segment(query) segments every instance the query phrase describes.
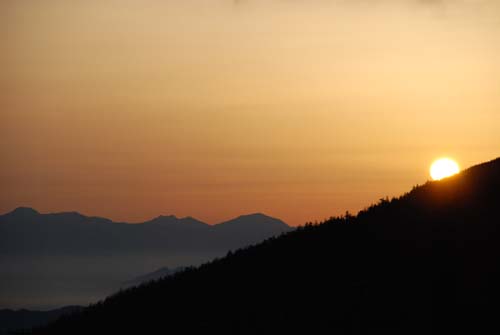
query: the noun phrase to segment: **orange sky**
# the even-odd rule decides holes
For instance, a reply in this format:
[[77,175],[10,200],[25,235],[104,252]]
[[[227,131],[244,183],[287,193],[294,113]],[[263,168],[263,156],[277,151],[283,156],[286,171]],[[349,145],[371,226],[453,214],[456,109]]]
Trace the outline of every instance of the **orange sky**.
[[43,212],[74,210],[117,220],[140,221],[162,214],[191,215],[212,224],[244,213],[263,212],[295,225],[362,208],[382,197],[399,194],[428,179],[428,168],[433,159],[443,155],[454,156],[463,167],[500,156],[500,6],[493,0],[420,1],[414,0],[317,0],[305,1],[249,0],[204,0],[166,1],[149,0],[25,1],[4,0],[0,2],[0,157],[0,213],[9,211],[18,206],[31,206]]

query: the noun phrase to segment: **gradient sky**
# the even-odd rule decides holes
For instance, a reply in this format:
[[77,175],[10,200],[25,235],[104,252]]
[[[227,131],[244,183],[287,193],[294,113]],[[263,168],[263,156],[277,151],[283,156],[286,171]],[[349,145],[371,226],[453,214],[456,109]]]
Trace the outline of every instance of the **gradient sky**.
[[239,0],[74,0],[1,0],[0,11],[0,213],[21,206],[31,206],[43,212],[74,211],[128,221],[141,221],[162,214],[189,215],[213,223],[246,213],[263,212],[295,225],[363,208],[382,197],[398,195],[429,179],[428,168],[433,159],[444,155],[453,157],[464,167],[500,156],[500,4],[494,0]]

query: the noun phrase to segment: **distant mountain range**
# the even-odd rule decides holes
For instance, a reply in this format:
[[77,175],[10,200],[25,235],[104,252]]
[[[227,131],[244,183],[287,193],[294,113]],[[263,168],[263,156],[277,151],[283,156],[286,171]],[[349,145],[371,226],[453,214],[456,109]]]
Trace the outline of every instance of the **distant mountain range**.
[[42,309],[77,304],[85,304],[99,299],[116,290],[127,280],[162,267],[192,266],[224,255],[229,251],[259,242],[265,239],[292,230],[283,221],[261,214],[244,215],[220,224],[210,225],[190,217],[161,216],[145,222],[135,224],[116,222],[103,218],[86,216],[76,212],[42,214],[31,208],[20,207],[0,217],[0,262],[2,269],[0,280],[0,307]]
[[137,224],[119,223],[103,218],[85,216],[76,212],[48,214],[41,214],[31,208],[18,208],[13,211],[0,217],[0,254],[42,254],[47,255],[64,253],[69,254],[94,254],[101,255],[106,252],[159,251],[179,252],[212,251],[230,250],[260,241],[270,236],[284,232],[289,231],[290,227],[280,220],[261,214],[254,214],[242,216],[229,221],[214,225],[209,225],[191,217],[179,218],[172,216],[160,216],[152,220]]
[[57,322],[35,334],[63,334],[126,333],[149,334],[167,332],[177,334],[379,334],[500,334],[500,159],[468,169],[452,177],[424,184],[397,198],[383,199],[354,216],[347,214],[316,225],[308,225],[281,236],[238,251],[194,269],[188,269],[149,284],[123,291],[62,322]]

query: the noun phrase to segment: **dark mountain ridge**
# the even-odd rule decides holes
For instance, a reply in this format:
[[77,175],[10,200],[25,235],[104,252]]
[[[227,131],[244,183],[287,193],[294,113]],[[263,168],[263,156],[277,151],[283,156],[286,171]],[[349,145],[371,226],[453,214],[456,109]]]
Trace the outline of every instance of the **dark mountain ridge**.
[[[114,222],[105,218],[86,216],[76,212],[41,214],[32,208],[20,207],[9,213],[0,216],[0,251],[6,253],[64,253],[72,254],[81,252],[86,253],[95,253],[123,251],[155,249],[176,251],[185,250],[192,252],[198,250],[227,250],[235,246],[239,247],[257,242],[267,237],[292,229],[282,221],[262,214],[243,216],[220,224],[210,225],[191,217],[179,218],[175,216],[160,216],[145,222],[133,224],[121,222]],[[230,229],[231,235],[226,234]]]
[[427,183],[398,198],[384,199],[356,215],[332,218],[319,225],[307,225],[285,235],[267,240],[259,245],[243,249],[195,269],[188,269],[167,278],[124,291],[86,309],[83,313],[62,319],[36,334],[78,334],[122,332],[152,333],[165,330],[173,333],[238,334],[282,333],[387,334],[417,334],[469,332],[498,334],[500,263],[500,158],[490,162],[473,167],[455,176],[440,181]]

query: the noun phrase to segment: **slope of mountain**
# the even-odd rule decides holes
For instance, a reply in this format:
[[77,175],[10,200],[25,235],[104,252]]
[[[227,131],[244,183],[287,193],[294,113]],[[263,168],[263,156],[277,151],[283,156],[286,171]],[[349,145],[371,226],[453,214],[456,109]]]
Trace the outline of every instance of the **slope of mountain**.
[[319,334],[451,334],[464,331],[476,334],[495,334],[499,332],[500,229],[500,159],[468,169],[453,177],[436,182],[429,182],[396,199],[384,200],[354,216],[333,218],[319,225],[307,226],[277,238],[271,238],[256,246],[243,249],[195,269],[190,269],[156,282],[122,292],[86,309],[85,313],[54,323],[36,334],[81,334],[121,332],[152,333],[167,330],[173,333],[235,334],[288,333]]
[[151,281],[158,280],[165,277],[173,275],[178,272],[183,271],[186,267],[177,267],[175,268],[163,267],[153,272],[144,275],[136,277],[123,283],[122,287],[130,287],[139,285],[147,283]]
[[46,309],[73,304],[84,305],[104,297],[119,288],[124,280],[135,277],[139,273],[146,273],[164,266],[172,267],[197,265],[225,254],[230,250],[253,244],[292,229],[281,221],[263,215],[251,216],[244,223],[237,219],[229,222],[222,227],[218,225],[212,226],[190,217],[160,216],[147,222],[135,224],[119,223],[103,218],[86,216],[75,212],[42,214],[31,208],[19,208],[0,217],[0,264],[2,268],[0,279],[0,308],[15,308]]
[[43,326],[58,319],[59,317],[77,312],[83,309],[83,307],[77,306],[67,306],[59,309],[47,311],[14,310],[7,310],[9,309],[0,310],[0,335],[6,335],[12,332],[24,329],[31,329],[31,328]]

